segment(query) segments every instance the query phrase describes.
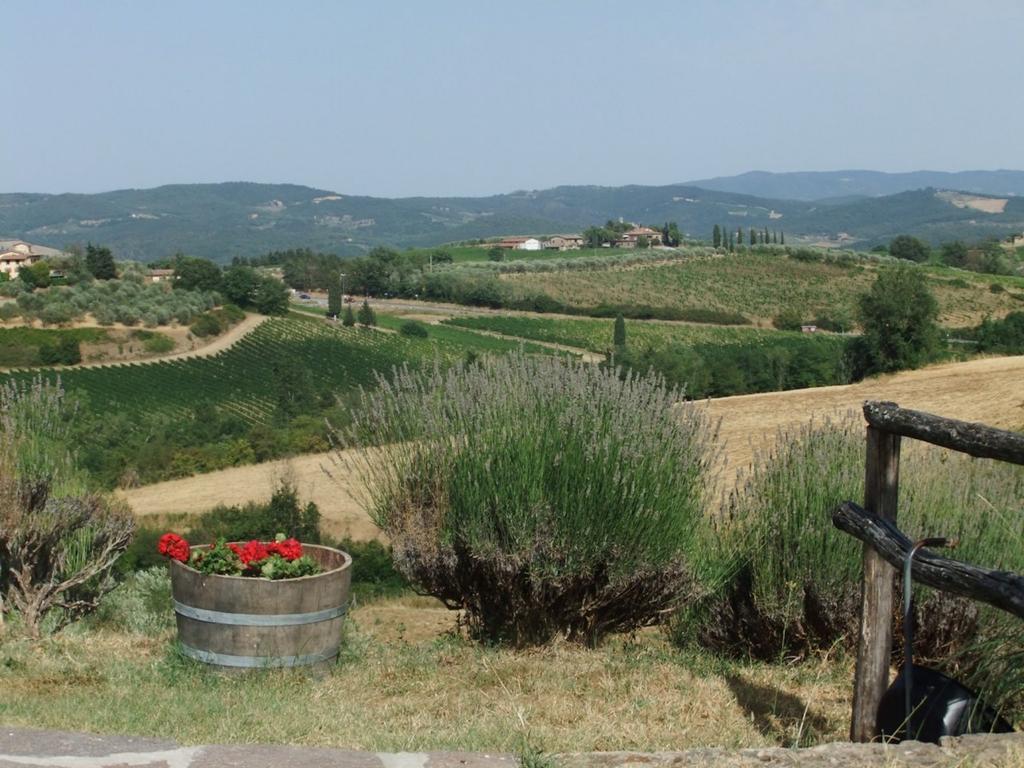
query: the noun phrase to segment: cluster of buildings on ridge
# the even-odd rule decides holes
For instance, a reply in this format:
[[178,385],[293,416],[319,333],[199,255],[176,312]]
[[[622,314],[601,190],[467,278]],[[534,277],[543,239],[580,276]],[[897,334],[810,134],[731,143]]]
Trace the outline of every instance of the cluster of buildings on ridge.
[[[492,245],[501,249],[530,251],[551,250],[563,251],[581,249],[587,243],[582,234],[556,234],[543,239],[534,237],[507,237]],[[602,247],[631,248],[636,248],[641,238],[646,238],[647,243],[651,246],[662,245],[662,231],[648,227],[638,226],[624,232],[612,243],[607,243]]]
[[[22,268],[30,267],[44,259],[53,258],[59,258],[65,255],[60,250],[16,240],[0,241],[0,273],[5,275],[12,280],[16,278]],[[149,269],[145,276],[146,281],[156,283],[174,279],[174,269]],[[54,279],[63,279],[65,275],[64,271],[59,269],[50,269],[50,277]]]

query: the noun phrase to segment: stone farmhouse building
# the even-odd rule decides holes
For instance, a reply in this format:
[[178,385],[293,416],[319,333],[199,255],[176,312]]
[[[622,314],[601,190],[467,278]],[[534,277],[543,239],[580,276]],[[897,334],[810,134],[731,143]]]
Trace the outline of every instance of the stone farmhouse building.
[[11,279],[16,278],[21,268],[33,265],[43,258],[43,254],[36,252],[31,244],[21,241],[12,241],[0,254],[0,273],[6,274]]
[[658,230],[648,227],[640,226],[624,232],[621,236],[615,243],[616,247],[623,248],[636,248],[639,237],[645,237],[650,245],[653,246],[662,244],[662,233]]
[[555,250],[562,251],[579,249],[583,246],[584,242],[583,236],[578,234],[557,234],[548,238],[543,244],[544,250]]
[[146,275],[146,282],[153,283],[159,283],[173,280],[175,276],[175,269],[167,269],[157,268],[155,269],[150,269]]

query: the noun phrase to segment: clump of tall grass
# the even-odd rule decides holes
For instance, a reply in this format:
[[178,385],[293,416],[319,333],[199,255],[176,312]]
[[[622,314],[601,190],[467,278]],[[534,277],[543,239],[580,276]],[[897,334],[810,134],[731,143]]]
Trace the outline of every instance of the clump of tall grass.
[[90,620],[91,625],[120,631],[146,635],[158,635],[172,628],[174,624],[169,573],[166,565],[160,565],[132,573],[106,597]]
[[[829,514],[842,500],[862,500],[864,483],[864,429],[858,414],[849,414],[843,419],[809,424],[797,430],[780,432],[774,446],[756,457],[726,503],[725,513],[718,519],[720,590],[676,621],[677,636],[729,654],[769,659],[837,646],[855,648],[859,615],[862,544],[833,526]],[[1024,468],[995,461],[980,460],[905,439],[902,452],[898,525],[912,539],[938,535],[960,538],[961,546],[950,555],[985,567],[1024,572],[1024,519],[1021,514]],[[1019,621],[993,608],[918,586],[915,590],[915,658],[937,664],[983,684],[998,678],[998,659],[1020,659]],[[1014,685],[1006,686],[1001,698],[1007,701],[1024,693],[1024,670]],[[894,610],[894,652],[899,653],[899,609]]]
[[361,399],[344,442],[361,448],[354,463],[370,490],[364,505],[391,541],[397,568],[420,590],[464,611],[471,631],[483,640],[521,645],[543,643],[557,636],[593,644],[607,633],[657,623],[696,591],[694,551],[701,552],[704,500],[711,457],[712,430],[705,414],[680,402],[682,394],[655,378],[629,376],[581,363],[515,354],[486,362],[420,372],[403,369]]

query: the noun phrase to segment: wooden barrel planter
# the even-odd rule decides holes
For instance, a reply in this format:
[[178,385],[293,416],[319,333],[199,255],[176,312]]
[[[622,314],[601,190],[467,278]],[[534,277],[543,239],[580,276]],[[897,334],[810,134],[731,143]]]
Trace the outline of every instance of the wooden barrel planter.
[[303,544],[303,551],[321,565],[323,573],[293,579],[271,580],[260,578],[204,574],[178,561],[171,561],[172,592],[179,640],[184,654],[205,663],[228,668],[288,667],[324,664],[333,660],[339,653],[342,625],[350,591],[352,558],[346,553],[329,547]]

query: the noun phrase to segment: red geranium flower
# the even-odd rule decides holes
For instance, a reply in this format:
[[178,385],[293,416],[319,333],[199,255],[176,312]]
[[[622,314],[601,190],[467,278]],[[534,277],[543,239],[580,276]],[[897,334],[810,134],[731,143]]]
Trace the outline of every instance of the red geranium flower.
[[171,533],[167,533],[160,538],[158,545],[158,551],[162,555],[181,562],[187,562],[189,558],[190,546],[186,540],[175,534]]
[[259,562],[270,556],[270,552],[267,545],[255,540],[251,540],[244,545],[237,552],[243,564],[249,566]]
[[300,542],[293,538],[271,542],[268,546],[269,551],[280,555],[285,559],[291,561],[301,558],[303,554]]

